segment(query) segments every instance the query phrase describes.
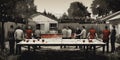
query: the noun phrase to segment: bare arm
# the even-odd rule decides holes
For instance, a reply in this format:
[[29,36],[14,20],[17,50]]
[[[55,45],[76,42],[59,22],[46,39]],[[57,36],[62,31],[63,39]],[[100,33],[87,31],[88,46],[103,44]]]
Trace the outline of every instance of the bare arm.
[[96,34],[95,32],[96,40],[98,37],[97,32]]
[[15,30],[14,37],[16,41],[17,34]]
[[89,38],[90,34],[91,33],[88,33],[87,38]]

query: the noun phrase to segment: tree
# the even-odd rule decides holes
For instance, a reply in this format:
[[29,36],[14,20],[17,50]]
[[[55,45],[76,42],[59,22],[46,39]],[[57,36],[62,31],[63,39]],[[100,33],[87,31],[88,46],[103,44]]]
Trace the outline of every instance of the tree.
[[[1,17],[3,16],[1,15],[6,16],[4,17],[8,19],[3,19],[9,21],[13,22],[17,21],[15,22],[20,22],[18,21],[23,22],[19,20],[23,20],[28,18],[28,17],[35,13],[36,13],[36,6],[34,4],[34,0],[0,0],[0,6],[4,5],[4,9],[4,10],[3,9],[3,8],[0,8],[0,11],[2,11],[5,11],[4,14],[1,12],[0,13],[0,17]],[[21,19],[16,19],[19,17]],[[22,19],[23,18],[25,19]]]
[[15,5],[16,5],[14,9],[16,14],[16,15],[20,16],[24,18],[28,17],[33,14],[36,13],[36,6],[34,4],[34,0],[19,0],[21,1],[17,1]]
[[72,2],[68,10],[68,16],[70,17],[74,17],[72,18],[77,17],[84,17],[88,15],[90,13],[87,11],[87,7],[85,7],[82,3],[78,2]]
[[57,17],[53,14],[48,12],[47,13],[45,9],[43,13],[40,14],[43,14],[45,16],[49,17],[49,18],[57,20]]
[[119,8],[120,4],[120,0],[106,0],[106,3],[107,1],[109,5],[108,6],[111,11],[116,12],[120,10],[120,6]]
[[108,15],[110,11],[115,12],[119,11],[120,10],[119,6],[120,6],[119,2],[120,4],[120,0],[94,0],[91,6],[93,6],[91,8],[94,15],[100,15],[98,16]]
[[60,19],[68,19],[68,17],[66,13],[64,13]]

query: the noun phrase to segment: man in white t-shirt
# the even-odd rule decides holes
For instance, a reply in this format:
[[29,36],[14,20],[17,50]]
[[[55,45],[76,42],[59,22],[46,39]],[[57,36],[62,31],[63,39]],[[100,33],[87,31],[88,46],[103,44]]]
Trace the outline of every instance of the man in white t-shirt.
[[[16,44],[23,40],[24,36],[24,33],[20,26],[15,30],[14,36],[16,43]],[[17,51],[21,50],[19,48],[18,49],[16,45],[16,53],[20,53]]]
[[[66,39],[67,37],[67,28],[65,27],[63,27],[62,32],[62,39]],[[66,48],[66,46],[63,47]],[[61,47],[62,49],[62,46]]]
[[18,43],[21,41],[22,41],[23,37],[24,39],[24,34],[23,30],[19,27],[15,30],[14,36],[17,44]]
[[65,27],[63,27],[62,32],[62,38],[65,39],[67,38],[67,28]]
[[78,35],[81,35],[81,38],[84,39],[86,38],[86,31],[85,26],[82,26],[82,30],[80,34]]
[[72,31],[70,27],[68,25],[67,32],[67,38],[70,39],[72,38]]
[[35,36],[33,36],[37,39],[41,38],[41,32],[39,26],[36,26],[36,31],[35,29],[34,33]]

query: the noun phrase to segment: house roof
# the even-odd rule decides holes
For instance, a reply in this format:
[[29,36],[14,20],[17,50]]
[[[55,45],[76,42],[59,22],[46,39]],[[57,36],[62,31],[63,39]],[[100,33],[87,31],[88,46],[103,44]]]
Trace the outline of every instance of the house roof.
[[37,23],[46,23],[44,22],[49,23],[59,23],[57,21],[48,17],[41,14],[42,13],[39,13],[32,15],[30,18]]
[[110,20],[119,19],[120,17],[120,11],[119,11],[117,12],[116,12],[105,17],[106,18],[99,19],[101,20],[104,21],[102,20],[106,21]]

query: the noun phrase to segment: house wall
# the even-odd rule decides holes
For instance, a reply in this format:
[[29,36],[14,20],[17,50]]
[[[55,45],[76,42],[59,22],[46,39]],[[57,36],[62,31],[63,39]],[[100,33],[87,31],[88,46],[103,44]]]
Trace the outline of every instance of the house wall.
[[44,24],[44,30],[41,30],[41,33],[44,34],[49,32],[50,24],[50,23],[54,23],[58,24],[58,22],[54,20],[42,15],[39,15],[31,18],[31,23],[32,21],[35,22],[37,24]]
[[110,27],[112,31],[112,25],[115,25],[117,34],[115,35],[119,36],[120,34],[120,19],[113,19],[115,20],[110,20]]

